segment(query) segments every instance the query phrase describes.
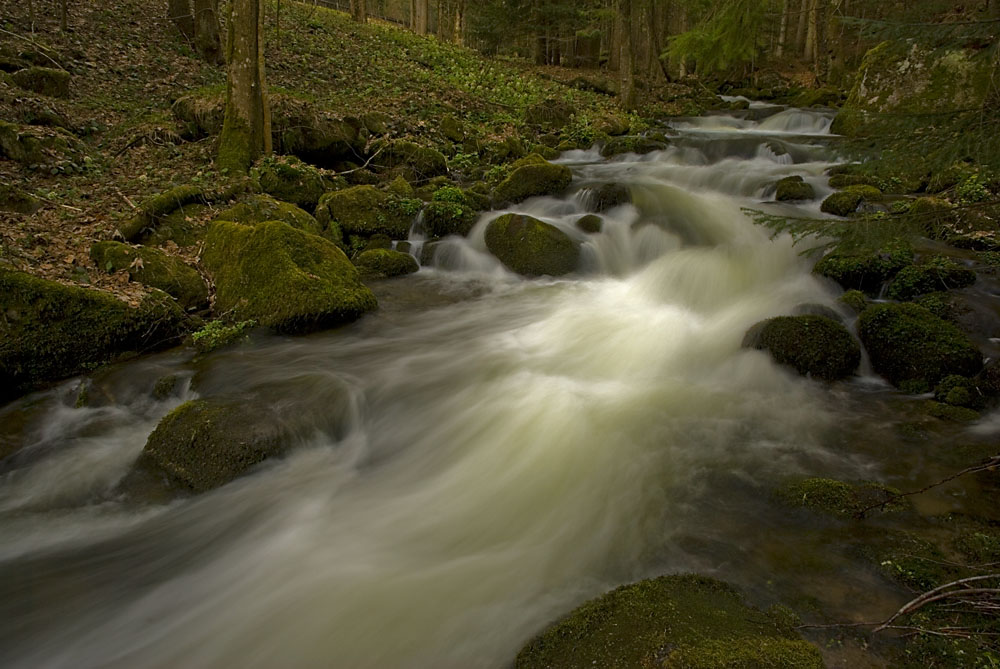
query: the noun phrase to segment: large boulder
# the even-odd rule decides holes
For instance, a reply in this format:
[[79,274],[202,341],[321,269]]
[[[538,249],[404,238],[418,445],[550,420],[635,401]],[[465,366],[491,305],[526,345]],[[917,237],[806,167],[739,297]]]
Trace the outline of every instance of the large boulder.
[[366,237],[376,234],[386,234],[392,239],[405,239],[408,235],[413,219],[419,212],[422,203],[418,200],[401,198],[370,185],[362,185],[328,193],[322,197],[316,210],[317,220],[326,227],[336,223],[345,235],[357,235]]
[[560,130],[571,122],[576,111],[572,104],[556,98],[551,98],[530,106],[525,109],[525,121],[530,125],[534,125],[546,130]]
[[87,155],[86,148],[81,141],[71,134],[57,127],[43,127],[15,124],[0,120],[0,155],[28,167],[54,169],[58,171],[80,171],[86,163]]
[[526,215],[506,214],[492,221],[486,228],[485,241],[490,252],[512,271],[531,277],[545,275],[560,276],[576,270],[580,252],[578,244],[557,227]]
[[837,380],[851,375],[860,363],[860,347],[845,327],[840,323],[825,316],[803,315],[772,318],[754,325],[745,335],[743,346],[768,351],[777,362],[791,367],[802,375],[828,380]]
[[824,665],[818,649],[802,639],[794,629],[795,617],[780,610],[762,611],[748,606],[738,591],[726,583],[697,575],[672,575],[642,581],[621,587],[586,603],[547,629],[521,649],[514,663],[515,669],[551,669],[660,667],[664,669],[769,668],[821,669]]
[[913,262],[913,248],[905,241],[893,241],[879,248],[873,248],[861,246],[853,247],[839,246],[820,260],[814,268],[815,273],[833,280],[840,284],[845,290],[860,290],[874,295],[878,293],[883,283],[893,277],[901,270]]
[[973,377],[979,372],[983,364],[982,354],[956,326],[936,316],[923,307],[912,303],[873,305],[862,313],[858,322],[859,335],[869,354],[873,369],[897,386],[911,391],[924,391],[934,388],[945,376],[954,375]]
[[890,299],[902,301],[911,299],[918,296],[938,291],[964,288],[976,282],[976,275],[974,271],[962,266],[945,257],[934,257],[921,264],[911,265],[900,270],[888,287],[887,295]]
[[411,168],[415,181],[424,181],[434,177],[447,174],[447,160],[444,155],[435,149],[424,147],[411,141],[401,140],[380,140],[373,143],[372,150],[374,154],[372,161],[375,166],[383,170],[390,170],[400,167]]
[[494,199],[499,203],[508,202],[517,203],[534,196],[558,194],[566,189],[572,181],[572,173],[567,166],[550,163],[537,154],[533,154],[514,163],[514,168],[510,175],[497,186],[494,192]]
[[445,186],[436,191],[432,196],[432,200],[425,208],[423,221],[424,229],[430,236],[441,237],[448,235],[454,235],[465,236],[470,232],[478,217],[476,209],[470,196],[457,187]]
[[292,203],[308,211],[314,211],[322,195],[333,188],[333,183],[322,172],[292,156],[270,156],[263,159],[254,167],[253,174],[259,181],[261,190],[279,200]]
[[187,319],[174,300],[164,293],[156,290],[137,307],[133,307],[104,292],[65,285],[4,268],[0,264],[0,400],[8,399],[41,383],[80,373],[97,365],[108,363],[133,353],[155,350],[178,343],[188,327]]
[[20,88],[43,95],[62,98],[69,97],[70,74],[64,70],[37,66],[15,71],[9,78]]
[[[230,221],[249,225],[253,225],[269,221],[280,221],[286,223],[292,227],[313,234],[319,234],[323,233],[323,228],[313,216],[296,205],[278,200],[268,195],[253,195],[243,201],[219,213],[217,217],[220,220]],[[339,237],[333,241],[339,243]]]
[[39,210],[42,206],[42,201],[33,195],[15,186],[4,184],[0,184],[0,211],[10,212],[24,214],[32,214]]
[[419,266],[415,258],[407,253],[383,248],[374,248],[363,251],[353,261],[364,278],[390,278],[418,272]]
[[215,310],[234,321],[254,320],[265,326],[288,332],[307,331],[351,321],[376,307],[375,297],[361,282],[357,271],[340,248],[326,239],[300,231],[278,221],[266,222],[254,227],[219,221],[212,224],[205,239],[203,263],[212,275],[216,288]]
[[868,185],[852,185],[831,194],[821,203],[821,211],[838,216],[848,216],[856,212],[864,202],[876,202],[882,199],[882,193],[878,188]]
[[105,241],[94,244],[90,251],[91,258],[99,268],[110,273],[121,271],[127,271],[131,280],[162,290],[176,299],[181,307],[187,309],[196,309],[206,306],[208,302],[208,289],[205,282],[197,271],[178,258],[149,247],[136,247],[113,241]]

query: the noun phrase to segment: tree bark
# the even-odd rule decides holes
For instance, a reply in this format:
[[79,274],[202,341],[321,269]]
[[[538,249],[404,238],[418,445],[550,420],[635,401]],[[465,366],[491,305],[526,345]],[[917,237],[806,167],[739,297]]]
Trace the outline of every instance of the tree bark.
[[368,16],[366,0],[350,0],[351,14],[354,21],[366,24]]
[[804,52],[806,45],[806,35],[808,23],[808,17],[810,0],[801,0],[798,16],[798,22],[796,34],[796,47],[799,52]]
[[190,0],[168,0],[168,17],[173,23],[185,40],[192,41],[195,33],[195,27],[194,16],[192,12]]
[[791,6],[790,0],[784,0],[777,44],[775,53],[779,57],[783,56],[785,45],[787,38],[787,32],[789,20],[789,14]]
[[621,34],[621,51],[619,59],[619,70],[621,85],[621,103],[626,110],[633,111],[637,106],[637,97],[634,72],[636,59],[631,27],[633,15],[632,8],[633,0],[620,0],[619,18],[621,22],[620,30]]
[[808,24],[803,55],[805,61],[815,63],[817,59],[818,51],[818,0],[809,0],[808,19]]
[[220,140],[218,166],[233,173],[246,172],[256,159],[271,152],[271,132],[270,115],[264,70],[263,38],[264,34],[263,20],[265,0],[231,0],[228,25],[227,56],[228,67],[227,88],[227,99],[224,122]]
[[60,5],[60,30],[65,33],[68,29],[68,0],[61,0]]
[[194,0],[195,17],[195,46],[199,53],[206,62],[217,65],[224,62],[220,35],[218,13],[218,0]]
[[465,22],[466,4],[466,0],[454,0],[454,30],[453,39],[454,43],[460,46],[464,45]]
[[419,35],[426,35],[428,31],[429,0],[411,0],[411,28],[413,32]]

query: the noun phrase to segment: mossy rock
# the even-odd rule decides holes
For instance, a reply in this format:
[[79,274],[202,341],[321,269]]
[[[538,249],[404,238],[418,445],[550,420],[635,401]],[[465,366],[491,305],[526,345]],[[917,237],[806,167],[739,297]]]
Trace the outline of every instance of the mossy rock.
[[939,291],[964,288],[976,282],[976,273],[944,257],[935,257],[921,264],[911,265],[900,270],[888,287],[887,295],[890,299],[902,301],[912,299],[918,296]]
[[0,211],[32,215],[42,207],[42,200],[19,188],[8,184],[0,184]]
[[361,252],[375,249],[392,249],[393,241],[389,236],[382,234],[378,234],[368,237]]
[[453,142],[459,143],[465,140],[466,132],[462,123],[453,116],[449,114],[442,117],[440,123],[440,129],[443,136],[447,139]]
[[545,275],[558,276],[568,274],[576,269],[580,253],[579,246],[567,235],[556,227],[527,215],[507,214],[496,219],[487,226],[485,233],[486,246],[506,267],[519,274],[530,277]]
[[912,533],[908,532],[880,528],[869,534],[866,542],[857,549],[861,555],[869,560],[876,569],[889,579],[916,592],[926,591],[957,578],[958,571],[954,566],[949,564],[947,558],[938,547]]
[[11,80],[20,88],[43,95],[64,98],[69,97],[70,91],[69,85],[71,77],[69,73],[63,70],[45,67],[30,67],[17,71],[10,75]]
[[405,239],[408,235],[413,219],[419,212],[421,204],[419,200],[403,199],[369,185],[362,185],[325,194],[321,199],[316,211],[317,220],[325,227],[337,224],[345,236],[352,235],[370,236],[376,234],[385,234],[394,239]]
[[374,143],[372,149],[373,154],[377,154],[372,163],[380,169],[389,170],[401,166],[406,166],[413,170],[417,181],[422,181],[441,175],[447,174],[447,160],[443,154],[436,150],[405,140],[381,140]]
[[385,113],[381,112],[370,112],[365,114],[361,117],[361,121],[364,128],[371,134],[377,136],[385,135],[389,133],[392,121],[392,117]]
[[943,378],[937,385],[934,390],[935,399],[939,402],[953,406],[963,407],[975,410],[981,410],[985,404],[985,398],[975,379],[957,375],[950,375]]
[[794,201],[811,200],[815,198],[815,191],[812,185],[805,182],[801,176],[790,176],[779,180],[776,184],[776,192],[775,199],[778,201]]
[[506,202],[517,203],[534,196],[552,195],[560,193],[568,187],[572,180],[572,173],[567,166],[550,163],[536,153],[516,162],[515,167],[508,177],[499,184],[494,191],[494,200],[500,203]]
[[[315,218],[303,209],[291,203],[280,201],[268,195],[253,195],[247,199],[219,213],[217,217],[220,220],[230,221],[250,225],[262,223],[268,221],[280,221],[286,223],[292,227],[313,234],[323,234],[323,228]],[[338,229],[334,229],[332,234],[329,238],[336,243],[342,242]]]
[[595,120],[593,124],[594,131],[599,135],[605,135],[611,137],[615,137],[628,134],[631,128],[631,124],[629,118],[623,115],[615,113],[606,113]]
[[400,198],[411,199],[415,197],[415,191],[411,184],[406,179],[401,176],[397,176],[385,186],[385,191]]
[[983,362],[981,353],[956,326],[935,316],[925,308],[912,303],[879,304],[869,307],[859,318],[858,325],[859,335],[869,354],[874,370],[896,385],[919,383],[931,389],[948,375],[974,376],[981,370]]
[[835,107],[840,105],[844,101],[844,96],[843,92],[833,87],[825,86],[820,88],[803,90],[791,99],[790,104],[795,107],[805,108],[814,107]]
[[595,234],[601,232],[603,225],[603,220],[601,217],[594,214],[588,214],[583,216],[576,221],[577,228],[589,234]]
[[946,234],[948,229],[956,223],[957,219],[954,208],[947,201],[933,197],[923,197],[913,200],[907,212],[907,218],[918,226],[928,236],[935,239],[943,238]]
[[86,164],[87,150],[84,144],[73,135],[58,127],[43,127],[15,124],[0,120],[0,157],[5,157],[27,167],[55,169],[57,174],[61,170],[78,171]]
[[851,186],[864,185],[869,185],[875,187],[879,187],[879,180],[871,175],[854,173],[833,173],[829,179],[829,187],[836,189],[843,189]]
[[357,271],[343,252],[329,240],[297,230],[284,223],[273,221],[253,227],[221,221],[212,224],[206,236],[203,263],[213,277],[216,288],[215,310],[233,321],[255,320],[262,325],[286,332],[308,331],[352,321],[376,307],[375,297],[361,282]]
[[292,203],[308,211],[314,211],[322,195],[331,189],[332,185],[325,175],[317,169],[292,156],[271,156],[263,158],[255,167],[253,174],[259,181],[262,191],[280,200]]
[[586,188],[585,199],[588,209],[598,213],[603,213],[612,208],[633,203],[631,191],[627,185],[619,183],[608,183],[596,187]]
[[266,402],[249,402],[244,398],[208,398],[186,402],[164,417],[150,436],[130,476],[133,480],[125,484],[126,489],[136,485],[134,478],[143,477],[160,483],[165,490],[173,492],[200,493],[219,487],[247,473],[265,460],[283,455],[290,449],[291,441],[283,428],[282,417]]
[[163,292],[155,291],[137,307],[132,307],[104,292],[59,284],[0,266],[0,359],[0,398],[9,398],[38,384],[76,374],[134,353],[156,350],[178,343],[188,327],[188,321],[174,300]]
[[213,88],[208,88],[195,91],[177,98],[171,106],[172,115],[184,126],[183,135],[190,139],[198,139],[219,134],[222,130],[225,109],[224,90]]
[[91,247],[90,256],[98,267],[110,273],[126,270],[131,280],[162,290],[176,299],[183,309],[196,309],[206,306],[208,302],[208,289],[200,274],[181,260],[150,247],[135,247],[112,241],[97,242]]
[[474,209],[467,205],[450,202],[432,201],[425,207],[423,223],[425,231],[431,236],[440,237],[451,235],[465,236],[470,232],[478,217],[477,213]]
[[618,588],[581,606],[528,643],[518,654],[514,664],[516,669],[576,669],[582,667],[599,667],[606,669],[649,667],[696,669],[721,667],[767,669],[820,669],[824,666],[819,650],[798,636],[787,616],[755,609],[747,605],[738,591],[721,581],[694,575],[672,575],[641,581]]
[[865,512],[893,512],[908,509],[909,505],[904,499],[897,498],[901,491],[872,482],[849,483],[833,479],[821,478],[809,478],[787,484],[776,491],[777,498],[787,505],[805,508],[828,515],[842,517],[853,517]]
[[571,103],[555,98],[551,98],[527,107],[525,111],[525,121],[530,125],[538,126],[544,130],[560,130],[571,122],[576,111],[575,107]]
[[611,157],[616,155],[630,153],[644,155],[655,151],[664,150],[669,147],[667,143],[640,135],[626,135],[618,137],[611,137],[604,144],[601,149],[601,155],[604,157]]
[[198,203],[203,204],[207,203],[207,197],[205,192],[202,188],[191,185],[182,185],[170,189],[148,199],[140,206],[136,214],[119,228],[119,232],[126,241],[135,242],[150,234],[165,217],[187,205]]
[[208,206],[200,204],[189,204],[157,219],[155,226],[145,234],[141,236],[142,243],[154,246],[158,246],[171,242],[183,247],[191,247],[201,241],[206,231],[205,222],[212,212]]
[[877,294],[884,282],[892,278],[902,269],[913,263],[913,249],[907,242],[900,240],[888,243],[880,248],[849,247],[839,246],[821,259],[814,268],[815,273],[833,280],[848,290],[856,289],[871,294]]
[[389,249],[379,248],[362,251],[353,261],[364,278],[389,278],[414,273],[419,270],[419,265],[414,257],[406,253]]
[[860,362],[860,347],[842,324],[828,317],[813,315],[775,317],[761,322],[748,329],[743,342],[744,347],[768,351],[778,364],[788,365],[802,375],[828,380],[836,380],[852,375]]
[[821,204],[821,211],[835,215],[845,217],[856,212],[864,201],[875,202],[882,200],[882,192],[873,186],[865,185],[855,185],[847,187],[828,196]]
[[859,290],[848,290],[837,300],[842,304],[846,306],[856,314],[860,314],[868,307],[869,303],[867,298],[864,293]]

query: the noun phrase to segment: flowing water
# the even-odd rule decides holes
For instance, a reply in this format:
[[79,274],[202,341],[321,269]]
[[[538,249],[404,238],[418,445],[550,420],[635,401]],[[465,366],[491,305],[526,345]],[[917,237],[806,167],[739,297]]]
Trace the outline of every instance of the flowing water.
[[[797,173],[826,194],[829,114],[756,106],[747,113],[678,121],[669,150],[603,161],[595,150],[570,152],[561,159],[574,170],[574,193],[562,198],[536,198],[512,209],[552,222],[583,243],[583,268],[565,280],[525,280],[509,273],[486,251],[482,231],[500,212],[485,214],[467,239],[449,239],[437,248],[435,265],[408,279],[379,284],[380,310],[345,328],[300,338],[261,335],[248,344],[198,360],[181,349],[101,372],[92,379],[87,407],[75,408],[78,379],[0,409],[0,440],[25,446],[0,466],[0,665],[7,667],[507,667],[522,642],[580,602],[628,580],[671,571],[696,570],[734,580],[766,600],[774,578],[812,583],[826,601],[856,607],[894,601],[867,571],[847,565],[824,582],[825,567],[781,574],[783,555],[818,555],[824,548],[790,543],[808,528],[781,520],[767,492],[788,476],[817,472],[872,478],[884,474],[872,448],[857,446],[852,436],[883,387],[872,377],[830,387],[800,378],[739,344],[749,325],[804,305],[836,307],[836,291],[810,275],[810,264],[787,239],[772,239],[742,213],[743,206],[818,216],[818,205],[773,204],[774,181]],[[163,505],[139,505],[113,493],[161,416],[188,398],[233,395],[278,406],[298,447],[291,455],[213,492]],[[627,183],[636,202],[604,212],[602,233],[586,236],[573,225],[587,211],[588,185]],[[156,379],[172,374],[181,379],[169,399],[151,400]]]

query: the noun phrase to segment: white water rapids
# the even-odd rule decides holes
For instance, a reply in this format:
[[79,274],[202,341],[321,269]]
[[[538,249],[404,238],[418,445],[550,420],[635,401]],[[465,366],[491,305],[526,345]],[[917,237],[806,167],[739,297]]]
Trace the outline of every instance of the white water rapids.
[[[764,205],[780,177],[801,174],[824,195],[829,117],[818,112],[774,109],[775,115],[709,117],[676,124],[678,134],[667,151],[603,161],[596,152],[571,152],[562,158],[575,172],[574,188],[617,181],[630,186],[636,203],[607,211],[602,233],[588,237],[573,226],[586,211],[584,194],[534,199],[514,208],[560,226],[584,244],[584,269],[563,281],[525,280],[510,274],[484,249],[483,229],[499,211],[484,215],[467,240],[449,239],[438,252],[438,265],[383,290],[381,310],[343,329],[296,339],[266,337],[197,362],[183,351],[154,356],[104,374],[107,399],[88,408],[72,408],[76,380],[0,409],[0,426],[27,445],[0,473],[0,665],[7,667],[417,667],[507,667],[525,640],[584,600],[623,582],[655,573],[696,568],[731,575],[734,567],[688,554],[673,538],[709,535],[729,522],[725,489],[771,481],[833,458],[823,443],[832,421],[828,391],[773,364],[768,355],[739,348],[748,326],[806,303],[834,306],[834,293],[809,274],[810,264],[787,239],[772,240],[740,211],[747,206],[818,213],[817,205]],[[159,418],[186,398],[229,394],[256,398],[285,407],[301,444],[290,456],[208,494],[162,506],[139,506],[107,496],[135,460]],[[186,378],[181,391],[163,402],[148,399],[153,382],[167,372]]]

